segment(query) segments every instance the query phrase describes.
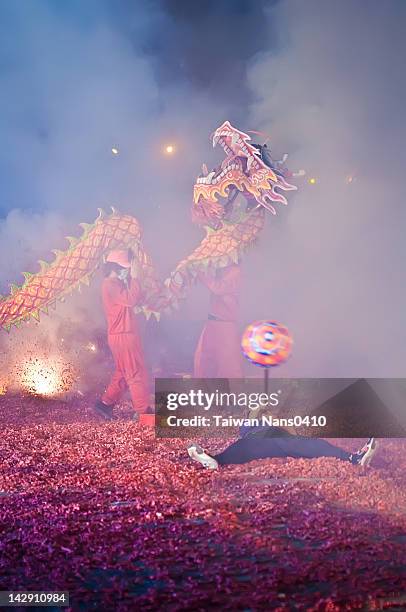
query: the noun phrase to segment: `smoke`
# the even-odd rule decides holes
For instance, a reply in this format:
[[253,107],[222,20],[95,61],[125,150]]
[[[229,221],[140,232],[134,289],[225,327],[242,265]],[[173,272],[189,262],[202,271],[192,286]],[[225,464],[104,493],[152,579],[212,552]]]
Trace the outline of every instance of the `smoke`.
[[[94,221],[99,206],[107,210],[112,206],[137,217],[144,228],[146,245],[163,277],[196,245],[201,233],[191,226],[189,215],[193,183],[208,149],[208,134],[228,116],[225,105],[190,87],[187,82],[166,83],[163,90],[154,73],[154,63],[143,49],[146,36],[158,22],[164,28],[166,21],[157,4],[151,11],[139,3],[127,8],[126,15],[131,17],[131,37],[111,14],[112,6],[109,2],[90,3],[94,10],[83,9],[82,3],[71,3],[69,10],[55,3],[44,0],[34,4],[16,3],[1,6],[1,20],[3,69],[0,74],[0,89],[7,94],[0,101],[0,116],[3,145],[0,150],[0,175],[3,179],[0,209],[5,212],[0,224],[0,292],[6,294],[10,283],[23,281],[21,271],[38,271],[37,259],[52,261],[51,249],[65,249],[68,245],[62,236],[81,235],[77,223]],[[75,344],[92,342],[105,327],[99,293],[100,279],[96,278],[90,290],[72,298],[38,326],[31,324],[0,338],[6,365],[11,363],[11,353],[19,354],[21,341],[32,342],[38,333],[46,336],[52,346],[58,345],[66,327],[77,329]],[[176,154],[169,156],[164,151],[167,144],[175,145]],[[112,147],[118,148],[118,155],[113,155]]]
[[[2,56],[0,118],[3,145],[0,150],[1,201],[0,238],[0,291],[4,294],[10,282],[22,282],[21,271],[37,271],[37,259],[52,260],[51,250],[67,248],[63,235],[78,235],[77,223],[94,221],[98,206],[107,209],[112,205],[137,217],[143,226],[145,243],[163,277],[199,242],[202,233],[191,225],[189,214],[193,183],[202,163],[215,163],[208,136],[225,118],[244,130],[262,130],[272,135],[268,144],[276,158],[288,151],[291,169],[306,168],[307,177],[297,180],[299,191],[275,218],[269,216],[260,244],[245,260],[246,291],[243,300],[243,324],[267,316],[287,324],[295,339],[293,358],[277,373],[284,376],[402,376],[405,357],[403,268],[404,248],[403,174],[406,127],[402,119],[405,101],[403,25],[406,9],[403,1],[360,3],[287,0],[271,4],[265,19],[257,6],[254,19],[220,9],[215,14],[219,27],[204,16],[208,36],[200,50],[193,35],[193,9],[178,28],[174,15],[168,16],[157,3],[122,3],[118,12],[108,1],[71,2],[67,6],[44,0],[34,3],[10,3],[1,7]],[[105,333],[98,284],[96,278],[91,288],[69,300],[41,324],[15,330],[2,344],[6,360],[19,351],[20,342],[38,339],[39,329],[54,348],[65,335],[71,339],[70,359],[85,359],[82,348]],[[164,343],[188,362],[205,312],[206,292],[198,287],[180,311],[157,328],[153,326],[149,348],[151,354]],[[236,44],[235,34],[248,19],[250,44]],[[255,57],[237,56],[238,68],[233,76],[228,49],[237,54],[241,48]],[[212,26],[217,28],[208,63],[204,58]],[[176,155],[165,155],[164,146],[175,144]],[[181,58],[183,37],[187,39],[187,57]],[[189,74],[191,78],[175,78],[179,58],[179,74]],[[314,186],[306,181],[315,176]],[[223,55],[228,57],[221,70]]]
[[403,26],[406,15],[404,2],[330,2],[285,0],[268,12],[269,23],[280,32],[278,51],[260,53],[250,62],[249,81],[254,96],[248,124],[271,134],[269,145],[277,157],[286,152],[290,152],[289,165],[292,169],[305,168],[308,176],[297,180],[299,191],[290,201],[289,209],[279,210],[279,218],[270,220],[260,248],[246,261],[248,289],[244,306],[245,319],[270,317],[285,323],[295,338],[294,355],[279,375],[348,377],[359,376],[403,377],[406,358],[404,323],[405,303],[404,275],[405,243],[403,233],[405,218],[404,206],[405,124],[403,117],[406,100],[406,87],[403,65],[406,50]]

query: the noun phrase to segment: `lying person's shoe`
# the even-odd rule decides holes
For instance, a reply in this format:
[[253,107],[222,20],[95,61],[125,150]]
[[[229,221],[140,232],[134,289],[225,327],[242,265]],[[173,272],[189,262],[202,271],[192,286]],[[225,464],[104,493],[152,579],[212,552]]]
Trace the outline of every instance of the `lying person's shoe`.
[[350,462],[356,465],[367,466],[369,465],[378,447],[378,444],[374,437],[371,437],[361,449],[356,453],[350,455]]
[[198,462],[202,464],[205,468],[209,469],[214,470],[218,469],[218,462],[212,457],[203,451],[203,450],[198,444],[193,444],[188,447],[188,451],[189,457]]
[[101,416],[107,420],[112,420],[113,418],[113,407],[109,405],[106,404],[100,400],[97,400],[94,407],[95,411]]

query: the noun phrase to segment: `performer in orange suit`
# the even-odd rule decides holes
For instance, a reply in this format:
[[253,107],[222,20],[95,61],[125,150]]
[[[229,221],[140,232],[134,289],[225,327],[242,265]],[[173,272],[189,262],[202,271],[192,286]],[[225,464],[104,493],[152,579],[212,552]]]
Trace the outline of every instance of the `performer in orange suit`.
[[[139,268],[136,258],[130,258],[130,251],[112,251],[107,257],[105,267],[105,277],[102,287],[102,295],[104,308],[108,329],[108,343],[113,356],[116,368],[109,385],[101,400],[96,403],[95,408],[100,415],[107,419],[112,419],[113,405],[120,399],[127,388],[129,389],[136,418],[141,413],[154,413],[149,404],[149,387],[147,370],[145,364],[143,350],[134,308],[140,302],[141,290],[140,285],[137,279],[139,275]],[[130,277],[129,284],[125,282],[130,270]]]
[[240,338],[237,327],[237,322],[239,307],[239,293],[241,282],[241,269],[239,265],[231,265],[217,271],[215,276],[200,273],[199,278],[210,290],[210,306],[208,319],[201,334],[195,354],[194,365],[194,378],[242,378],[242,372]]

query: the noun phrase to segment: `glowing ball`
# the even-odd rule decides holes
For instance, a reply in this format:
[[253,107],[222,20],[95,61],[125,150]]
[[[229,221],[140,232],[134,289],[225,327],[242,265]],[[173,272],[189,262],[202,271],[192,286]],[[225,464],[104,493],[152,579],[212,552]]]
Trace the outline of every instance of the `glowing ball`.
[[265,320],[255,322],[249,325],[243,333],[241,346],[244,356],[255,365],[266,368],[279,365],[287,360],[290,354],[293,341],[291,336],[287,328],[279,323]]

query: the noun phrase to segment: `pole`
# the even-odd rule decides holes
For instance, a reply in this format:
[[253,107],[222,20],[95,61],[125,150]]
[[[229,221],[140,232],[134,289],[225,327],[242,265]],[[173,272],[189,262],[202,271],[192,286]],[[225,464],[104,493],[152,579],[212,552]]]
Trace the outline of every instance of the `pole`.
[[269,368],[265,368],[264,375],[264,390],[266,394],[268,394],[269,384]]

